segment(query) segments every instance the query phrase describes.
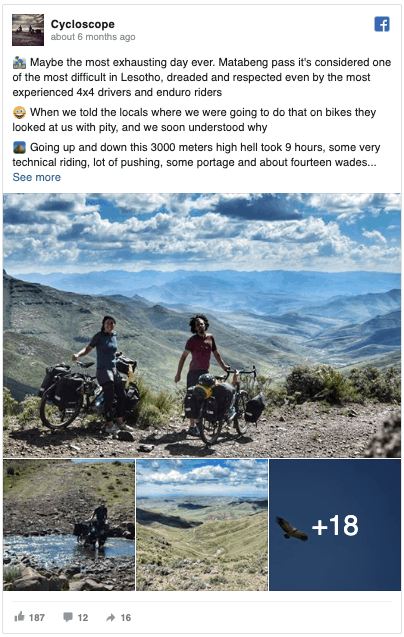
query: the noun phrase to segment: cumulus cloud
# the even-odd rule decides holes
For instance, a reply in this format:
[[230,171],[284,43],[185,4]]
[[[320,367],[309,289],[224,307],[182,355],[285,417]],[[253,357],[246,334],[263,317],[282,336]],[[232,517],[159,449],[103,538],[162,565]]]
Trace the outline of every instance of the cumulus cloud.
[[157,460],[153,462],[143,461],[137,461],[137,486],[142,494],[149,492],[158,493],[160,488],[162,493],[168,492],[177,493],[229,493],[240,494],[246,491],[261,493],[267,490],[267,480],[268,468],[267,461],[255,460],[213,461],[181,461],[182,465],[174,465],[175,461],[167,460]]
[[380,232],[376,230],[372,231],[365,231],[365,229],[362,233],[364,237],[369,238],[367,239],[375,240],[379,241],[384,244],[387,244],[387,240]]
[[[276,195],[234,194],[180,195],[176,194],[106,195],[97,200],[95,195],[72,194],[66,195],[24,195],[11,194],[4,197],[3,243],[5,266],[11,272],[31,272],[33,262],[37,271],[46,272],[63,267],[65,272],[81,272],[92,269],[124,268],[128,270],[179,268],[213,270],[224,268],[244,270],[299,269],[327,270],[366,269],[371,260],[371,269],[397,269],[397,263],[388,265],[394,237],[387,242],[380,229],[378,235],[363,234],[376,231],[365,228],[362,236],[367,239],[373,238],[385,251],[367,253],[368,240],[361,246],[359,234],[344,232],[337,218],[322,217],[320,212],[326,209],[342,214],[363,211],[370,206],[372,210],[393,209],[399,201],[395,195]],[[364,259],[361,265],[359,255]]]
[[288,200],[306,208],[311,213],[317,212],[319,214],[331,214],[335,215],[339,221],[344,221],[348,223],[354,223],[357,217],[372,216],[379,216],[381,212],[387,213],[401,210],[401,196],[397,194],[376,193],[372,194],[315,194],[287,195]]

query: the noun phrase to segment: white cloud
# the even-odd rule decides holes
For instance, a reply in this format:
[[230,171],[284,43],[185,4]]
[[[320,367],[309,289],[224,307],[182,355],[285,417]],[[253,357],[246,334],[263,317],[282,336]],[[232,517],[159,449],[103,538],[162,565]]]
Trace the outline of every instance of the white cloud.
[[319,194],[297,195],[292,194],[287,196],[291,201],[295,201],[322,214],[332,214],[337,215],[338,220],[348,222],[355,222],[355,217],[372,216],[377,216],[382,212],[389,212],[401,210],[401,196],[397,194],[375,193],[377,194]]
[[157,494],[159,490],[174,492],[199,492],[214,491],[219,494],[231,492],[235,494],[240,493],[246,490],[264,492],[267,488],[267,461],[241,460],[228,461],[223,464],[209,463],[200,464],[200,461],[187,461],[176,469],[175,461],[166,460],[152,462],[144,461],[137,463],[137,485],[141,493],[150,493]]
[[372,231],[365,231],[365,229],[362,233],[363,236],[370,239],[379,241],[384,244],[387,244],[387,240],[380,232],[376,230]]
[[260,218],[234,217],[216,212],[224,202],[244,199],[251,206],[260,199],[261,195],[217,194],[196,196],[171,194],[121,195],[106,195],[104,199],[126,213],[121,215],[117,212],[107,219],[101,203],[87,203],[93,199],[82,194],[68,195],[41,195],[6,195],[4,209],[4,236],[3,245],[6,269],[21,273],[35,270],[45,272],[62,267],[65,272],[120,268],[130,270],[153,269],[195,269],[214,270],[225,268],[244,270],[304,269],[336,271],[358,269],[387,270],[396,271],[398,267],[397,245],[393,245],[393,237],[387,242],[381,231],[363,230],[363,237],[377,241],[380,249],[372,252],[351,233],[343,232],[337,219],[327,221],[314,212],[331,211],[339,216],[347,214],[351,220],[366,212],[367,207],[376,214],[382,207],[393,210],[399,203],[398,195],[289,195],[272,197],[276,204],[280,201],[280,209],[287,203],[290,212],[305,207],[313,213],[295,218],[271,221]]

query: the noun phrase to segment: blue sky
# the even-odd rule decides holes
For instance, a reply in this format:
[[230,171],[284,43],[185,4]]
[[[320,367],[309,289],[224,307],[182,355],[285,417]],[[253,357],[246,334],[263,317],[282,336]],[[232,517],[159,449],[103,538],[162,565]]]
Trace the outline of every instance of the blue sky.
[[[400,460],[389,459],[325,460],[269,460],[269,585],[271,590],[400,590],[400,576],[401,564],[400,543],[401,533]],[[293,538],[286,540],[280,527],[274,519],[278,516],[284,518],[294,526],[307,533],[310,538],[305,542]],[[348,515],[356,515],[358,522],[358,534],[350,537],[344,534],[344,518]],[[320,534],[311,527],[318,526],[318,520],[329,527]],[[339,515],[338,536],[334,535],[334,524],[329,520]]]
[[179,460],[136,460],[136,479],[137,497],[215,496],[248,497],[261,497],[266,498],[268,493],[268,460],[243,459],[237,460]]
[[8,194],[4,196],[3,249],[5,268],[10,275],[34,272],[45,274],[52,272],[77,273],[98,270],[122,269],[130,271],[149,269],[168,271],[183,269],[201,271],[227,269],[246,271],[259,270],[375,271],[401,272],[401,240],[400,197],[394,194],[113,194],[32,194]]

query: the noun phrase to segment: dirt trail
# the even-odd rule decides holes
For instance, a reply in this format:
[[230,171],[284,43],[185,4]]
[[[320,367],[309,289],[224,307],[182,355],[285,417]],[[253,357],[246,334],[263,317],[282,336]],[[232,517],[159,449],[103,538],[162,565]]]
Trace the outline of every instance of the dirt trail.
[[[177,416],[170,417],[166,424],[158,429],[152,428],[142,430],[135,427],[133,435],[124,434],[127,440],[113,439],[104,435],[97,429],[91,430],[86,423],[76,421],[68,429],[58,432],[52,432],[36,422],[28,425],[22,430],[15,419],[3,433],[3,453],[5,458],[138,458],[196,457],[201,458],[357,458],[364,457],[367,446],[384,421],[400,408],[396,405],[382,404],[348,405],[326,409],[318,403],[306,403],[297,407],[284,406],[277,408],[270,414],[260,419],[258,426],[249,425],[245,435],[239,437],[233,428],[225,426],[217,443],[211,447],[206,447],[200,439],[187,435],[188,422]],[[142,450],[141,445],[148,445],[149,451]]]

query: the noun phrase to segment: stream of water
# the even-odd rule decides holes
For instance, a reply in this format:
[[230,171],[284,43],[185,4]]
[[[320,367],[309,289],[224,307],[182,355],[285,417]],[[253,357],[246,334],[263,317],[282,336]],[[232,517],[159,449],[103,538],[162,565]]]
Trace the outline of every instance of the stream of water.
[[100,559],[115,557],[135,556],[135,542],[132,540],[128,540],[120,538],[108,538],[106,543],[102,550],[92,550],[84,547],[78,543],[75,536],[53,535],[52,536],[32,537],[13,536],[3,538],[3,548],[8,554],[27,555],[32,556],[38,564],[46,568],[59,568],[72,563],[83,558]]

